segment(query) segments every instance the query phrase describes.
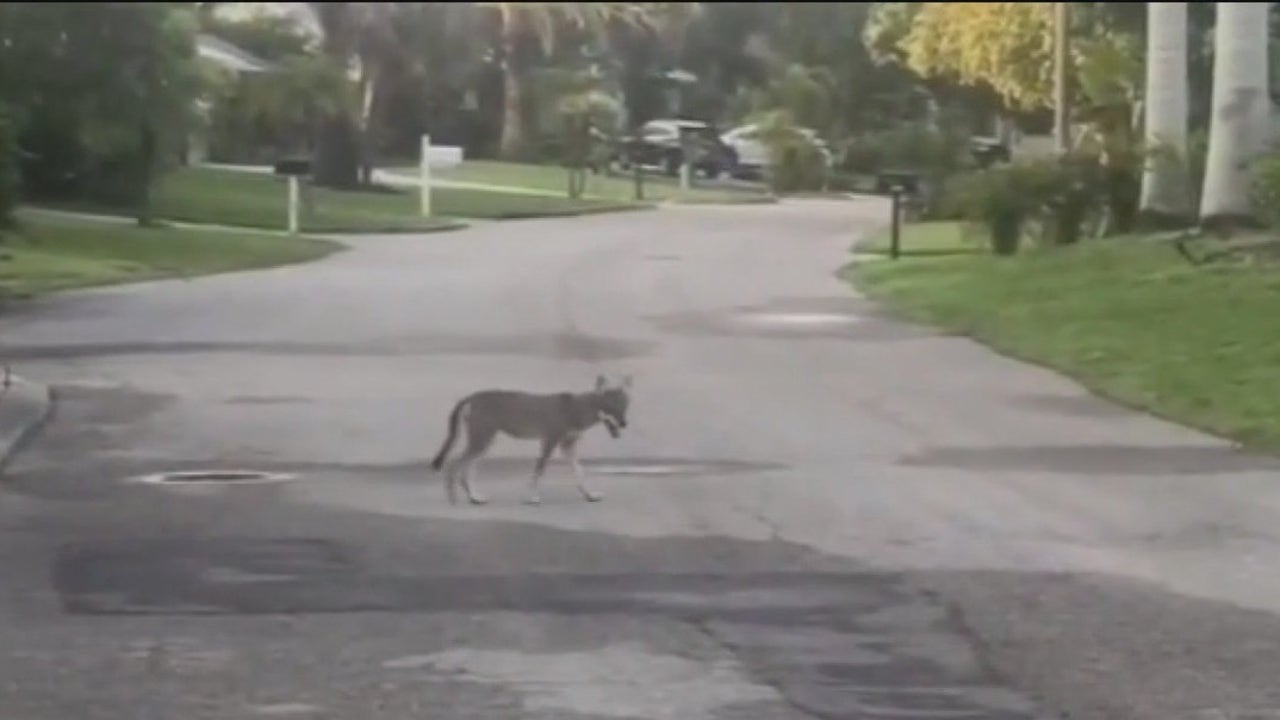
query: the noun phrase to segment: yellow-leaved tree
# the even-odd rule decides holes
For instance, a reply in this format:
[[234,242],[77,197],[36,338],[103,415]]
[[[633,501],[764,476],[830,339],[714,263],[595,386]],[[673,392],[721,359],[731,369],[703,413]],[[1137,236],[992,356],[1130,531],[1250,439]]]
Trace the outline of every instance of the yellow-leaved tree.
[[900,43],[907,67],[922,77],[948,79],[967,85],[987,85],[999,95],[1010,109],[1029,111],[1047,107],[1052,103],[1053,12],[1051,3],[1031,2],[979,2],[975,3],[922,3],[912,19],[910,30]]
[[[995,92],[1008,111],[1033,112],[1053,107],[1054,3],[1043,2],[899,3],[898,14],[884,13],[890,19],[909,17],[909,28],[897,41],[898,57],[913,72],[923,78],[988,88]],[[1080,13],[1074,13],[1068,81],[1072,88],[1071,119],[1085,127],[1076,137],[1076,147],[1095,159],[1105,174],[1107,218],[1102,227],[1122,233],[1131,226],[1137,210],[1137,189],[1146,154],[1137,113],[1142,98],[1143,68],[1141,40],[1122,31],[1082,4]],[[893,52],[880,53],[894,59]]]

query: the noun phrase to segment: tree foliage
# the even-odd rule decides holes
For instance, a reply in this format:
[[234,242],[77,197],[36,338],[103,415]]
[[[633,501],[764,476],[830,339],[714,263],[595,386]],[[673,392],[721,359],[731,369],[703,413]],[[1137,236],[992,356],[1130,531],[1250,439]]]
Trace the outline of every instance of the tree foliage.
[[951,79],[966,85],[984,84],[990,87],[1013,109],[1030,110],[1048,106],[1052,99],[1053,16],[1051,3],[990,2],[986,3],[926,3],[912,16],[910,29],[901,44],[907,66],[921,76]]
[[51,178],[70,188],[92,186],[99,199],[134,205],[142,222],[147,220],[149,192],[158,171],[171,164],[193,118],[193,103],[202,79],[195,62],[195,11],[190,3],[6,3],[0,6],[0,101],[17,111],[23,145],[32,140],[37,147],[27,149]]
[[862,41],[872,60],[878,65],[895,64],[905,64],[907,58],[904,43],[912,28],[914,18],[924,3],[890,2],[879,2],[872,5],[862,31]]

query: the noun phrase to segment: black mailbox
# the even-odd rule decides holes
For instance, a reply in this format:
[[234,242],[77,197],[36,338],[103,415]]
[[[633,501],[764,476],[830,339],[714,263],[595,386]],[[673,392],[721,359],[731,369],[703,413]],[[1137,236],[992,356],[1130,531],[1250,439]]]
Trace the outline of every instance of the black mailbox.
[[896,192],[908,195],[916,195],[919,190],[919,173],[907,171],[888,170],[878,173],[876,183],[876,194],[888,194]]
[[285,158],[277,161],[274,166],[274,174],[282,176],[297,176],[301,177],[310,175],[311,169],[311,162],[309,158]]

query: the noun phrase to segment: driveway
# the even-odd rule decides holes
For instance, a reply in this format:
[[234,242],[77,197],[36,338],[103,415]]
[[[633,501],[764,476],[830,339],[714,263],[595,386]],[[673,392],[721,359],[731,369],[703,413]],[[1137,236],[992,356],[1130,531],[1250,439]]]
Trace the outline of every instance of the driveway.
[[[1278,462],[1237,452],[1222,442],[1100,402],[1055,374],[1001,358],[968,341],[892,321],[833,277],[854,238],[881,222],[880,201],[810,201],[732,208],[685,207],[613,216],[489,224],[450,234],[350,239],[351,249],[317,264],[189,281],[168,281],[53,297],[6,318],[0,353],[25,375],[56,385],[54,420],[8,469],[0,504],[0,712],[12,718],[645,718],[1109,718],[1274,717],[1280,705],[1280,582]],[[544,480],[542,507],[520,505],[535,448],[501,440],[476,479],[491,506],[450,506],[426,462],[438,447],[451,403],[476,388],[587,389],[597,373],[635,375],[632,427],[616,442],[597,430],[582,448],[604,503],[582,504],[561,465]],[[162,471],[243,467],[293,476],[259,484],[140,483],[133,479]]]

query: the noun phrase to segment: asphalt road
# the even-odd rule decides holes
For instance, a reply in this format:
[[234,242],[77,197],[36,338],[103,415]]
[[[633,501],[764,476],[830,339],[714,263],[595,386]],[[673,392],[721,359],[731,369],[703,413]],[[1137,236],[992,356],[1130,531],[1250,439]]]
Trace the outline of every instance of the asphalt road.
[[[834,278],[855,235],[875,225],[885,208],[868,201],[793,201],[778,206],[673,209],[580,219],[482,225],[459,233],[352,240],[352,249],[315,265],[70,294],[41,301],[5,319],[0,351],[24,375],[56,385],[54,419],[11,464],[0,491],[0,717],[18,720],[221,718],[630,718],[679,720],[841,718],[1256,718],[1280,716],[1280,566],[1276,461],[1237,453],[1223,443],[1105,404],[1053,374],[998,357],[973,343],[890,321]],[[598,372],[636,375],[631,428],[616,442],[597,430],[581,449],[604,503],[581,503],[563,465],[548,474],[540,508],[520,505],[534,447],[501,441],[476,478],[492,505],[451,507],[426,463],[440,442],[449,405],[478,388],[587,389]],[[251,485],[152,485],[133,480],[153,472],[239,467],[296,475],[295,479]]]

